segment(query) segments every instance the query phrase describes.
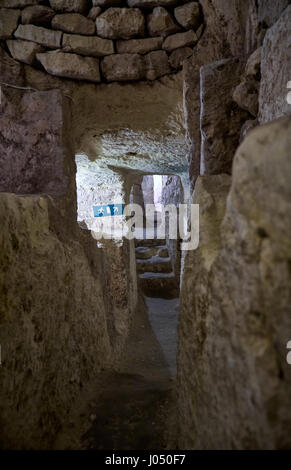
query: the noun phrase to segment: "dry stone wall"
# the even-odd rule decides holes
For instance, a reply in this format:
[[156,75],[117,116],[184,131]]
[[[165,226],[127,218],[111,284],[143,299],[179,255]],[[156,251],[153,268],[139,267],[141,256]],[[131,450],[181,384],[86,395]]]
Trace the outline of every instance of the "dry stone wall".
[[0,0],[0,39],[3,46],[15,60],[43,69],[49,74],[76,80],[84,80],[96,83],[116,81],[155,80],[165,75],[173,73],[182,68],[183,61],[191,55],[201,35],[203,28],[203,15],[199,1],[171,0],[144,1],[140,0],[51,0],[47,1],[27,0]]

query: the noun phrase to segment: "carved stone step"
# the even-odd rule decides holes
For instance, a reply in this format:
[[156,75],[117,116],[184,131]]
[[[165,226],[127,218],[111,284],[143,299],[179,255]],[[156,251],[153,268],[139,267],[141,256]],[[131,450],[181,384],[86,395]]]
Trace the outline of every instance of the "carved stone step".
[[135,251],[136,253],[136,260],[146,260],[152,258],[152,257],[157,255],[159,250],[158,249],[157,247],[149,247],[139,246],[141,247],[137,247]]
[[167,258],[157,256],[153,256],[153,257],[147,260],[137,260],[137,267],[138,273],[144,273],[148,272],[155,273],[171,273],[172,271],[172,267],[171,260],[168,256]]
[[177,280],[173,272],[169,273],[159,273],[145,272],[147,273],[140,274],[139,277],[140,284],[143,291],[146,296],[150,297],[167,298],[167,299],[179,297],[179,285]]

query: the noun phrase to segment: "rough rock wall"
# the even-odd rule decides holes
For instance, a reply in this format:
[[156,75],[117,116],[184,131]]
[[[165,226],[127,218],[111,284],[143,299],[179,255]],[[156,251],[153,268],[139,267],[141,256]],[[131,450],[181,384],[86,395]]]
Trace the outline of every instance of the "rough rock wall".
[[[241,128],[242,145],[237,150],[232,167],[232,177],[221,174],[209,176],[211,169],[209,165],[203,177],[200,176],[200,157],[208,157],[195,145],[196,164],[193,176],[197,179],[192,202],[200,204],[200,243],[197,252],[187,252],[182,287],[179,335],[178,374],[179,447],[199,449],[277,449],[291,447],[290,434],[291,370],[286,361],[286,346],[291,337],[290,308],[290,207],[291,202],[290,183],[290,135],[291,117],[275,121],[278,117],[291,114],[291,108],[286,99],[290,65],[289,49],[290,9],[284,2],[276,2],[278,9],[274,10],[274,1],[267,9],[267,2],[258,2],[259,7],[270,19],[257,33],[257,48],[239,57],[242,66],[241,82],[223,98],[232,106],[236,105],[250,116]],[[215,87],[204,80],[204,92],[210,96],[200,104],[200,87],[197,83],[197,66],[189,60],[185,68],[184,100],[188,122],[188,134],[194,144],[201,140],[208,141],[209,157],[216,157],[215,164],[219,164],[220,152],[215,152],[222,136],[219,127],[220,108],[216,105],[216,113],[210,112],[217,98]],[[223,145],[228,144],[229,138],[239,140],[239,125],[233,128],[231,116],[223,133]],[[233,145],[225,155],[216,173],[225,171],[224,163],[231,163],[235,153]],[[210,62],[210,66],[200,61],[198,68],[219,69],[219,62]],[[232,56],[226,47],[223,64]],[[205,44],[205,50],[215,51],[210,40],[209,45]],[[258,121],[271,123],[258,128]],[[238,80],[235,74],[232,82],[229,72],[230,84]]]
[[[60,214],[53,200],[44,196],[22,196],[3,192],[0,196],[1,237],[0,318],[0,341],[2,349],[2,366],[0,370],[0,444],[2,448],[50,448],[56,433],[65,421],[71,405],[80,392],[100,369],[109,365],[112,358],[104,297],[102,253],[90,241],[88,233],[86,245],[81,233],[79,241],[68,232],[66,242],[55,232],[53,216],[59,218]],[[64,222],[61,217],[59,224]]]
[[290,105],[286,99],[288,91],[287,85],[290,80],[291,58],[290,50],[291,48],[291,4],[284,11],[276,23],[267,31],[262,48],[261,67],[261,74],[262,78],[259,96],[259,122],[262,123],[268,122],[283,115],[288,115],[290,112]]
[[[77,224],[74,143],[70,138],[71,115],[67,100],[60,91],[18,90],[5,85],[2,90],[0,129],[2,165],[0,175],[1,186],[0,203],[1,232],[0,239],[0,340],[2,355],[2,366],[0,370],[0,446],[4,448],[51,448],[54,438],[66,420],[71,407],[82,389],[87,386],[101,368],[112,367],[124,344],[136,305],[137,299],[133,244],[124,244],[121,248],[111,244],[104,250],[98,249],[88,230],[81,230]],[[9,60],[4,63],[10,84],[21,75],[11,77],[12,64]]]
[[136,176],[132,185],[130,196],[130,203],[136,204],[140,205],[143,209],[144,211],[144,198],[142,189],[143,177],[141,176]]
[[257,26],[257,13],[256,0],[230,0],[226,2],[223,0],[200,0],[205,18],[205,22],[212,36],[216,38],[218,43],[225,46],[229,51],[231,56],[248,55],[256,48],[257,42],[256,30]]
[[73,114],[73,124],[76,153],[85,153],[91,161],[97,160],[102,164],[131,170],[137,170],[141,173],[150,173],[159,174],[175,171],[179,173],[187,171],[185,132],[182,102],[182,80],[180,74],[164,77],[158,81],[150,82],[102,84],[98,86],[91,84],[80,84],[75,86],[72,92]]
[[201,104],[200,103],[200,68],[205,65],[210,64],[219,60],[226,59],[233,57],[239,57],[244,61],[246,56],[253,52],[257,46],[257,38],[256,31],[258,24],[256,3],[255,0],[247,0],[243,2],[237,0],[233,0],[226,2],[223,0],[201,0],[201,4],[204,18],[205,28],[202,36],[198,44],[194,49],[193,54],[190,58],[185,60],[183,69],[184,77],[184,108],[186,123],[187,138],[190,146],[189,160],[190,170],[189,169],[191,183],[193,189],[196,179],[200,173],[201,146],[200,123]]
[[0,125],[1,129],[0,156],[1,169],[0,180],[0,191],[27,194],[46,194],[63,196],[67,193],[71,193],[73,209],[75,208],[74,198],[75,190],[74,176],[75,172],[75,164],[72,158],[72,143],[69,139],[70,115],[69,101],[57,90],[41,92],[30,90],[26,92],[5,86],[1,87],[1,108]]
[[258,17],[259,23],[263,24],[267,28],[271,27],[279,18],[284,9],[290,4],[290,0],[258,0]]
[[174,173],[187,175],[188,169],[187,156],[188,146],[185,140],[185,132],[183,106],[183,90],[182,72],[167,76],[153,82],[147,81],[132,83],[89,84],[49,75],[28,65],[17,63],[0,46],[1,74],[0,80],[10,85],[23,86],[41,91],[56,89],[61,90],[71,103],[72,117],[72,129],[70,136],[73,141],[73,149],[76,154],[85,154],[91,163],[98,162],[101,168],[107,166],[137,171],[141,174],[170,174]]
[[62,0],[50,0],[49,5],[42,5],[40,1],[31,2],[2,0],[0,4],[0,40],[15,60],[43,69],[49,74],[70,79],[91,81],[95,83],[117,81],[153,80],[181,69],[183,60],[191,55],[200,38],[203,26],[203,17],[200,4],[196,1],[164,0],[150,2],[116,0],[112,2],[93,0],[72,1]]
[[201,108],[200,122],[201,132],[201,141],[200,174],[211,174],[230,173],[232,165],[233,156],[239,142],[240,131],[243,124],[248,118],[249,114],[240,108],[233,100],[232,94],[239,83],[243,72],[243,65],[239,59],[225,59],[201,67],[200,72],[200,86]]
[[[280,107],[283,103],[283,95],[286,89],[287,83],[283,85],[281,76],[279,62],[284,69],[288,68],[289,56],[287,58],[288,44],[288,32],[290,25],[290,21],[283,26],[281,32],[273,33],[268,29],[273,25],[291,1],[281,0],[275,2],[250,0],[242,2],[238,0],[233,0],[226,2],[222,0],[201,0],[204,22],[204,29],[203,34],[191,57],[185,59],[183,68],[184,78],[184,103],[187,137],[190,148],[189,156],[190,176],[193,189],[201,170],[201,152],[200,113],[204,111],[200,103],[200,68],[220,60],[235,58],[240,60],[240,66],[245,65],[248,58],[262,45],[266,31],[269,39],[272,34],[276,34],[278,43],[271,48],[268,44],[265,49],[262,67],[269,68],[269,74],[265,87],[270,93],[270,101],[273,85],[277,87],[277,92],[280,96]],[[257,125],[258,106],[256,96],[259,90],[258,77],[244,77],[239,90],[233,98],[233,106],[237,105],[250,115],[245,115],[245,127],[242,132],[243,136],[251,128]],[[221,136],[226,143],[235,137],[222,130]],[[278,71],[277,80],[270,79],[274,66]],[[228,159],[231,163],[234,153],[234,148],[229,151]],[[277,59],[279,41],[286,46],[281,48]],[[217,85],[217,95],[219,95],[219,85]],[[228,95],[229,103],[232,97]],[[276,106],[270,103],[269,107]],[[223,100],[227,100],[226,94]],[[219,115],[219,108],[216,113]],[[271,53],[271,49],[276,51]]]
[[142,186],[143,195],[144,203],[147,204],[154,204],[154,183],[153,176],[149,175],[147,175],[143,177]]
[[193,202],[201,203],[201,242],[198,250],[187,255],[182,297],[178,367],[178,384],[180,423],[180,448],[218,449],[291,448],[290,434],[291,370],[286,361],[286,346],[291,334],[290,243],[291,215],[290,171],[291,117],[255,129],[245,140],[235,156],[231,189],[228,197],[225,216],[224,211],[227,188],[218,189],[225,180],[223,175],[198,179]]
[[[169,204],[174,204],[177,208],[179,204],[184,204],[184,197],[182,185],[181,180],[178,176],[163,176],[162,179],[163,186],[162,191],[162,204],[165,206]],[[166,241],[168,249],[171,259],[173,270],[179,283],[180,277],[181,261],[180,240],[170,240],[168,230],[166,230]]]
[[167,175],[162,177],[162,198],[161,202],[165,205],[169,204],[173,204],[177,206],[184,202],[183,197],[183,190],[181,180],[178,176]]
[[128,335],[133,317],[136,315],[136,311],[138,300],[138,294],[134,240],[129,241],[125,239],[117,243],[113,240],[105,240],[102,241],[102,248],[104,261],[103,266],[104,284],[106,287],[106,294],[105,298],[106,304],[108,330],[110,341],[112,346],[113,358],[118,357]]

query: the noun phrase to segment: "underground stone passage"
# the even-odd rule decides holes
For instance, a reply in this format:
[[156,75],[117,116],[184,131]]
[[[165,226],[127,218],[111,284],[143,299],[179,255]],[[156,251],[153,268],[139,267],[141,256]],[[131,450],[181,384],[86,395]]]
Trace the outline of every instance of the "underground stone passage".
[[290,0],[191,0],[0,0],[0,429],[0,449],[57,450],[208,450],[291,449],[291,392],[290,346],[291,336],[291,261],[290,68],[291,9]]
[[[98,169],[87,160],[85,165],[83,156],[76,156],[77,178],[78,221],[82,228],[90,229],[99,246],[113,255],[111,271],[112,279],[108,286],[114,309],[110,327],[112,344],[122,332],[126,318],[129,292],[124,280],[119,277],[121,271],[126,276],[126,269],[132,269],[132,277],[136,279],[140,298],[133,312],[134,316],[127,343],[117,370],[113,372],[100,374],[96,395],[89,402],[89,409],[83,410],[77,418],[81,429],[86,421],[90,421],[90,428],[83,434],[78,434],[78,446],[84,449],[139,449],[166,448],[172,436],[170,429],[171,423],[169,417],[174,411],[174,384],[176,376],[177,330],[178,317],[181,255],[177,240],[170,240],[167,215],[162,213],[162,208],[170,202],[177,206],[183,201],[183,190],[180,176],[144,175],[130,174],[130,186],[126,186],[127,174],[113,167]],[[135,238],[133,242],[133,255],[136,261],[130,266],[122,254],[126,241],[122,235],[126,219],[121,215],[108,216],[105,209],[96,219],[92,217],[93,207],[102,209],[108,207],[108,201],[118,206],[128,201],[133,204],[138,204],[144,212],[141,227],[134,223]],[[58,439],[57,448],[65,447],[72,430],[62,432]],[[165,239],[157,239],[157,230],[162,221],[165,216]],[[145,208],[152,205],[155,212],[152,220],[147,219]],[[169,430],[165,430],[164,421],[169,421]],[[114,231],[110,230],[114,221]]]

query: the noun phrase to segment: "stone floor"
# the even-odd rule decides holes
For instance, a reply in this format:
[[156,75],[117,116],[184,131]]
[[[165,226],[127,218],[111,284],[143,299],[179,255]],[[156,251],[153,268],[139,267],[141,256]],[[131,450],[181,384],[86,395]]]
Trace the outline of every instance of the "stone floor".
[[169,299],[151,298],[146,296],[146,301],[150,323],[160,345],[165,358],[166,363],[172,377],[176,376],[176,365],[177,343],[177,331],[179,307],[179,298]]
[[105,371],[98,375],[90,392],[80,399],[84,405],[69,418],[68,429],[63,429],[56,441],[55,448],[60,449],[123,450],[166,449],[175,448],[175,412],[174,389],[176,369],[177,326],[179,299],[164,299],[147,297],[141,301],[135,318],[125,351],[116,370],[109,372]]

